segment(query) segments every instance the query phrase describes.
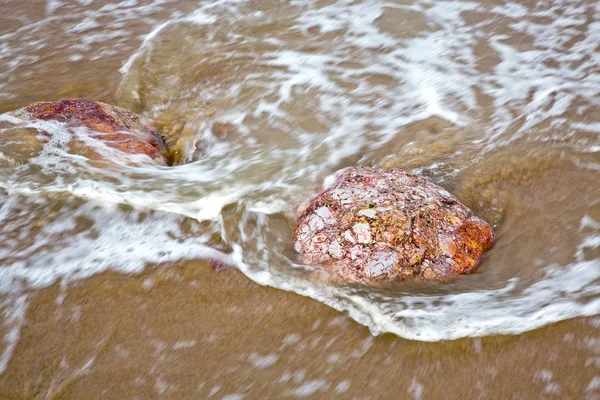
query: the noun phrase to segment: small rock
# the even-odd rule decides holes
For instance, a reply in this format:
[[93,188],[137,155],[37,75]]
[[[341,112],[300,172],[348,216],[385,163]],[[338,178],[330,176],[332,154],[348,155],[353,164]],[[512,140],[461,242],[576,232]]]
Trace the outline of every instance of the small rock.
[[295,248],[300,254],[304,262],[322,265],[349,282],[368,283],[414,278],[426,280],[445,280],[458,275],[473,272],[483,254],[493,243],[494,233],[490,225],[476,216],[453,196],[444,189],[422,178],[397,168],[372,168],[352,167],[337,173],[337,181],[298,210],[299,222],[295,232]]
[[[165,144],[157,131],[142,121],[141,117],[131,111],[118,107],[99,102],[82,99],[70,99],[53,102],[36,102],[16,111],[9,113],[22,119],[41,120],[55,120],[72,127],[84,127],[89,129],[89,137],[103,142],[108,146],[119,150],[124,153],[132,155],[147,155],[159,164],[168,165]],[[85,155],[96,158],[97,154],[82,143],[77,143],[74,147]],[[48,137],[54,133],[40,132]]]

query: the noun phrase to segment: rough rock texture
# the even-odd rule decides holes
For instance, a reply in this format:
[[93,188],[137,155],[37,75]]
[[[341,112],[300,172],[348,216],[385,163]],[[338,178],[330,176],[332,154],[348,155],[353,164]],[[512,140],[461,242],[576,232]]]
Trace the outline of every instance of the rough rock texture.
[[166,150],[164,143],[157,131],[143,122],[139,116],[131,111],[118,107],[99,102],[82,99],[71,99],[54,102],[36,102],[16,112],[33,119],[61,121],[72,126],[82,126],[90,129],[90,137],[104,142],[109,146],[128,154],[144,154],[161,164],[167,165]]
[[305,263],[327,266],[346,281],[364,283],[419,278],[426,280],[446,280],[456,275],[470,273],[479,262],[483,252],[492,245],[494,234],[490,225],[477,217],[446,190],[422,178],[397,168],[381,169],[351,167],[339,172],[336,182],[329,188],[312,199],[298,210],[299,222],[295,232],[295,248],[301,255]]

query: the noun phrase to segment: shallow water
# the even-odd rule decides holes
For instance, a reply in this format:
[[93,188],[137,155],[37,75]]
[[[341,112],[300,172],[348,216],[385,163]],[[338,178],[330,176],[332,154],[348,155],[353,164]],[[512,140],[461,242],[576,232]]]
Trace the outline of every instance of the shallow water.
[[[146,116],[161,128],[180,155],[179,165],[172,168],[130,163],[112,153],[115,162],[106,166],[80,156],[70,145],[81,133],[49,122],[42,128],[66,133],[48,143],[38,143],[28,132],[37,126],[0,115],[0,289],[5,296],[6,344],[17,343],[25,293],[59,283],[63,285],[109,270],[139,274],[146,265],[211,258],[234,264],[252,281],[308,296],[344,312],[375,334],[390,332],[405,338],[429,341],[528,331],[556,321],[600,313],[600,74],[600,6],[591,1],[549,3],[421,1],[417,2],[339,1],[244,2],[224,1],[170,3],[158,0],[141,6],[135,1],[104,4],[54,1],[25,9],[10,1],[2,6],[11,20],[0,20],[4,32],[0,39],[0,111],[8,111],[37,100],[81,96],[125,106]],[[419,174],[445,187],[496,228],[497,242],[476,273],[449,285],[402,284],[386,289],[326,286],[311,279],[311,267],[299,264],[293,249],[291,233],[297,205],[316,192],[327,176],[348,165],[397,166]]]

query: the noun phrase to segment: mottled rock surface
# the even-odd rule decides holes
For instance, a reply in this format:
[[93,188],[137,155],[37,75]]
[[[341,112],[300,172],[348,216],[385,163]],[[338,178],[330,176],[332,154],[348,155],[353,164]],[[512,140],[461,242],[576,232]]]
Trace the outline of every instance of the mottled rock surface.
[[341,171],[333,185],[298,209],[299,223],[295,232],[295,247],[305,263],[324,265],[346,281],[364,283],[371,283],[415,278],[427,280],[446,280],[457,275],[470,273],[477,265],[484,251],[492,245],[494,234],[489,224],[477,217],[446,190],[422,178],[397,168],[381,169],[353,167]]
[[99,102],[82,99],[70,99],[53,102],[37,102],[16,111],[15,115],[32,119],[60,121],[74,127],[87,127],[90,131],[89,136],[103,142],[108,146],[115,148],[127,154],[136,155],[147,155],[160,164],[167,165],[166,149],[163,141],[157,131],[142,121],[138,115],[131,111],[118,107]]

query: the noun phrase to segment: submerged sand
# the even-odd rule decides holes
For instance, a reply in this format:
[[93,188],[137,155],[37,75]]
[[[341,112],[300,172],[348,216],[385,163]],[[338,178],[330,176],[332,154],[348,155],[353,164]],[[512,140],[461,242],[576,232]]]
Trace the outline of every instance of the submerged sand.
[[327,306],[295,294],[257,285],[237,271],[215,272],[200,261],[150,268],[139,276],[104,273],[62,288],[57,285],[32,293],[18,344],[6,371],[0,378],[0,397],[8,399],[34,398],[61,399],[99,398],[111,399],[188,398],[279,398],[289,397],[339,398],[494,399],[565,398],[593,399],[600,395],[598,377],[600,354],[599,317],[574,319],[521,335],[487,337],[432,343],[409,341],[390,335],[373,337],[367,329]]

